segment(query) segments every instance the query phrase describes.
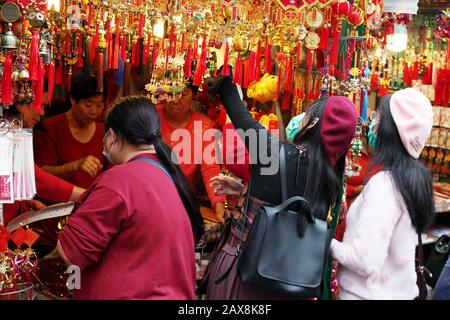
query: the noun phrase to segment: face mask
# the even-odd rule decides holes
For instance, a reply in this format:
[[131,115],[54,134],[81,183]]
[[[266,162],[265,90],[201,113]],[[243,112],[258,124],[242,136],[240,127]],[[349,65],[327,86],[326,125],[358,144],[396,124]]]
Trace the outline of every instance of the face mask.
[[369,126],[368,135],[368,140],[369,146],[373,149],[375,149],[377,137],[377,135],[373,133],[373,129],[377,122],[376,120],[372,120]]
[[[114,164],[112,159],[111,154],[115,141],[114,141],[109,152],[107,152],[104,148],[103,151],[103,155],[108,162],[112,164]],[[106,137],[110,132],[109,130],[108,133],[104,136],[104,140]]]

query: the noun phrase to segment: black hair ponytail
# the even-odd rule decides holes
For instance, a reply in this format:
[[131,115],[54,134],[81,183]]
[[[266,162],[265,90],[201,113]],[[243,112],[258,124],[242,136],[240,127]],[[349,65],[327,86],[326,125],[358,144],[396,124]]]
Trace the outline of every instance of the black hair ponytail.
[[127,96],[117,100],[112,104],[105,117],[105,126],[106,130],[113,129],[116,134],[129,143],[134,145],[153,144],[157,155],[163,166],[170,174],[176,186],[178,192],[188,214],[196,241],[200,240],[204,230],[204,222],[199,210],[194,191],[191,185],[179,167],[177,163],[173,161],[171,156],[172,152],[168,145],[163,142],[161,138],[159,116],[154,106],[149,99],[143,96]]

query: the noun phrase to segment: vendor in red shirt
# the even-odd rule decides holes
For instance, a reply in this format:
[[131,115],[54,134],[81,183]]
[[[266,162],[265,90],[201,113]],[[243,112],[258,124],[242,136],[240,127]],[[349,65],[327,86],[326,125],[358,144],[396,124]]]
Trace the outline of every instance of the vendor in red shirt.
[[[172,149],[178,159],[179,164],[182,171],[186,176],[193,186],[195,183],[196,172],[200,168],[204,185],[212,206],[215,210],[218,220],[223,222],[225,208],[224,203],[225,201],[224,196],[216,196],[210,184],[210,180],[214,177],[220,174],[221,170],[215,159],[210,159],[212,164],[208,163],[203,157],[203,155],[211,156],[209,152],[204,152],[206,148],[211,146],[214,141],[214,137],[204,137],[208,141],[203,141],[204,134],[206,130],[214,128],[214,123],[205,116],[196,112],[191,109],[191,104],[196,88],[189,84],[184,90],[181,97],[170,102],[166,101],[163,105],[156,106],[160,116],[161,132],[163,139]],[[185,154],[186,148],[180,148],[180,146],[190,146],[189,150],[190,154]],[[184,133],[189,133],[189,141],[184,141]],[[180,160],[180,153],[182,158]]]
[[195,264],[195,242],[202,236],[204,227],[192,187],[177,165],[172,162],[171,150],[161,139],[158,115],[150,100],[144,97],[129,96],[118,100],[109,109],[105,119],[105,125],[108,130],[104,138],[105,157],[112,163],[116,165],[101,175],[79,200],[79,207],[75,209],[61,233],[57,247],[60,254],[70,264],[77,265],[81,270],[81,290],[75,290],[75,299],[194,299],[196,269]]
[[[36,165],[34,166],[37,195],[39,198],[59,203],[62,202],[72,201],[78,198],[84,191],[84,189],[75,186],[59,178],[47,173]],[[22,119],[23,127],[31,129],[40,121],[40,115],[32,106],[23,104],[16,104],[6,111],[4,115],[11,117],[17,117]],[[4,204],[4,225],[6,226],[10,220],[22,213],[31,210],[40,210],[46,206],[37,200],[31,200],[27,201],[17,201],[12,204]]]
[[93,182],[103,167],[102,147],[102,137],[104,133],[104,125],[96,122],[104,107],[104,93],[97,91],[97,77],[82,74],[75,76],[72,80],[69,95],[72,108],[66,113],[50,118],[43,122],[43,130],[36,131],[34,137],[35,162],[47,172],[60,177],[67,181],[84,188],[88,188]]

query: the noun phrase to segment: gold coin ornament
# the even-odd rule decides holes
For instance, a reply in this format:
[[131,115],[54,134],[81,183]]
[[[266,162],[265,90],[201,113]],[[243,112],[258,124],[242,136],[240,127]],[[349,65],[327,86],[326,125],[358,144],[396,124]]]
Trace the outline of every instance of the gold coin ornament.
[[305,20],[307,27],[311,29],[317,29],[321,27],[324,22],[324,16],[322,12],[316,8],[311,9],[306,15]]
[[312,31],[310,32],[309,32],[305,39],[305,43],[307,48],[312,50],[316,50],[319,46],[320,42],[320,38],[318,34],[316,32]]

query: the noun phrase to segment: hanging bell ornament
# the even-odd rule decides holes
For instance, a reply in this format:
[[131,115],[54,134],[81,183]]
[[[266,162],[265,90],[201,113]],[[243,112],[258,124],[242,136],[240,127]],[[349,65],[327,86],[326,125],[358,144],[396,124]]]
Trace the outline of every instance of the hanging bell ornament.
[[12,28],[12,24],[10,23],[8,23],[8,29],[3,36],[2,41],[2,47],[3,49],[14,50],[18,48],[18,39],[12,31],[11,28]]
[[16,71],[13,72],[12,76],[12,80],[15,81],[19,81],[20,79],[20,72],[16,70]]
[[22,69],[19,74],[20,81],[21,80],[28,80],[30,76],[28,70],[26,69]]

